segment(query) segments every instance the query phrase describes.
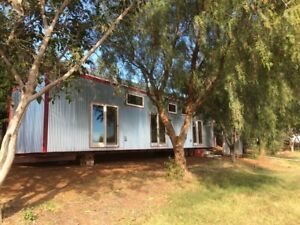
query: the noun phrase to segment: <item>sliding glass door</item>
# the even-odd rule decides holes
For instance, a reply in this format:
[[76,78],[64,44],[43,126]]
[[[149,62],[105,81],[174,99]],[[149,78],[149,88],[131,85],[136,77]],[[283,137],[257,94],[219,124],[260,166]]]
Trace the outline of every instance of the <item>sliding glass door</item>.
[[91,147],[117,146],[118,144],[118,107],[93,103],[91,106]]

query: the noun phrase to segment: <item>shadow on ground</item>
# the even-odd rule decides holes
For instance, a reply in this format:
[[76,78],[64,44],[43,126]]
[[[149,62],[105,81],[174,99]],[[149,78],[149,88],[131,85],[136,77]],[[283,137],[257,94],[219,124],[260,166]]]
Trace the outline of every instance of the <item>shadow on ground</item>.
[[267,185],[273,185],[279,182],[280,180],[279,178],[272,175],[272,171],[268,169],[243,161],[241,161],[235,165],[231,164],[228,159],[224,159],[220,160],[213,160],[210,162],[210,166],[206,167],[201,166],[194,166],[191,171],[197,176],[200,182],[210,189],[214,188],[231,189],[239,189],[253,191],[261,190],[263,186]]
[[244,172],[235,171],[231,169],[224,169],[224,171],[220,171],[213,173],[203,173],[200,179],[200,181],[204,183],[208,188],[214,188],[216,187],[224,189],[233,189],[235,188],[248,189],[251,191],[261,190],[262,187],[266,185],[272,185],[278,183],[278,178],[272,177],[272,176],[254,173]]
[[96,165],[93,167],[80,167],[77,162],[41,163],[21,165],[15,165],[12,169],[5,183],[0,189],[0,201],[5,204],[4,218],[8,218],[25,208],[35,207],[53,199],[58,194],[70,191],[90,197],[96,200],[101,199],[101,195],[113,192],[117,195],[123,195],[118,190],[122,187],[122,183],[126,182],[126,189],[142,192],[150,192],[152,191],[143,189],[144,182],[150,182],[160,177],[164,177],[163,168],[163,162],[167,159],[167,155],[157,154],[145,154],[147,155],[138,154],[134,157],[131,155],[126,156],[122,155],[100,157],[96,158]]

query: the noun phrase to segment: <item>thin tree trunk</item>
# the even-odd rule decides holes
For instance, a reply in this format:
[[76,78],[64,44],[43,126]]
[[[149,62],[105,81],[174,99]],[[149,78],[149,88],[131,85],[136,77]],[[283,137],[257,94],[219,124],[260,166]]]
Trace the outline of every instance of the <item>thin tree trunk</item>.
[[3,127],[0,127],[0,145],[1,145],[3,137]]
[[27,108],[29,103],[27,95],[22,94],[21,98],[15,113],[10,122],[7,130],[5,134],[1,145],[0,156],[0,186],[2,185],[12,165],[15,155],[17,139],[18,131],[24,114]]
[[236,161],[236,155],[235,148],[235,144],[234,144],[230,146],[229,145],[231,155],[231,159],[234,164]]
[[290,146],[291,152],[294,152],[294,147],[295,141],[291,141]]
[[264,146],[260,145],[259,147],[259,151],[260,157],[262,157],[266,155]]
[[265,149],[261,147],[260,147],[259,151],[260,153],[261,158],[262,157],[265,156]]

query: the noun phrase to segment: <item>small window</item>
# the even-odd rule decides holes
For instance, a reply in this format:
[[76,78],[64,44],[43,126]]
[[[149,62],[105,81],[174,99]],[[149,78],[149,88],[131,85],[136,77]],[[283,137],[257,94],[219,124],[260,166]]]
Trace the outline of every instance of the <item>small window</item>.
[[184,115],[188,114],[186,112],[186,107],[184,107],[181,109],[181,113]]
[[136,95],[134,94],[129,94],[128,92],[126,99],[126,104],[129,105],[139,107],[144,107],[144,100],[143,96]]
[[199,121],[194,121],[193,124],[193,143],[194,145],[198,145],[202,144],[202,121],[198,120]]
[[168,111],[169,113],[173,113],[176,114],[177,112],[177,105],[172,103],[169,103],[168,106]]

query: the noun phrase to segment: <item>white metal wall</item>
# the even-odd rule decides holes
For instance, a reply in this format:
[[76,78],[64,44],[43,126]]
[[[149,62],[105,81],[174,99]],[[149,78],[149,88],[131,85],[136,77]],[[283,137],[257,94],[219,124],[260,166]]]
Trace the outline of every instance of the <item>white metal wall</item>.
[[[44,109],[44,100],[39,103],[37,101],[33,101],[29,106],[23,118],[20,128],[17,143],[17,153],[38,153],[42,152],[43,131]],[[14,92],[13,97],[14,109],[17,105],[19,100],[19,92]]]
[[[73,151],[115,150],[142,149],[158,148],[159,147],[152,147],[150,141],[150,114],[156,112],[155,108],[148,97],[144,95],[144,108],[140,108],[126,105],[125,100],[126,89],[122,89],[121,94],[117,96],[114,92],[114,87],[106,84],[98,83],[88,80],[81,79],[80,82],[82,89],[79,93],[75,93],[73,101],[70,104],[63,96],[53,104],[50,104],[49,111],[48,152]],[[91,148],[89,144],[90,127],[90,104],[93,102],[119,106],[119,146],[116,148],[105,147],[107,148]],[[203,144],[196,147],[211,147],[213,144],[213,133],[211,125],[205,125],[203,131]],[[172,121],[178,133],[184,118],[180,113],[171,116]],[[185,145],[186,148],[194,147],[192,141],[192,127],[190,127]],[[173,148],[168,137],[167,144],[161,148]]]
[[[81,78],[72,82],[80,82],[80,92],[74,92],[72,101],[68,102],[63,93],[55,100],[54,104],[49,103],[48,134],[48,141],[47,152],[63,152],[86,151],[111,150],[123,150],[156,149],[159,147],[152,147],[150,141],[150,114],[156,112],[156,108],[152,104],[148,97],[144,94],[144,108],[133,107],[125,104],[125,94],[129,91],[125,88],[121,89],[121,94],[115,94],[115,88],[110,85]],[[92,102],[119,106],[119,128],[118,147],[110,148],[91,148],[89,143],[90,131],[90,106]],[[18,142],[18,153],[41,152],[42,146],[43,135],[44,103],[39,104],[36,102],[31,103],[22,123],[20,135]],[[193,146],[192,135],[192,125],[190,126],[185,145],[186,148],[198,147],[196,148],[212,147],[214,143],[213,131],[212,126],[204,124],[202,134],[203,143],[198,146]],[[177,114],[171,115],[171,120],[178,134],[184,118],[179,108]],[[169,139],[167,136],[167,144],[160,148],[173,148]]]

